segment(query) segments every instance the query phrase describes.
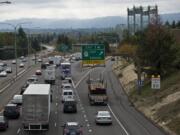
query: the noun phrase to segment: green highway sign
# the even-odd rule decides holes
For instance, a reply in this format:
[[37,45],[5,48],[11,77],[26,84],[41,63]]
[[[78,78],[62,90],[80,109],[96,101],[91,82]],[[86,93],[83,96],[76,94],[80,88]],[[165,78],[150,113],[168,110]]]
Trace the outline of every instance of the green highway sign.
[[83,45],[82,48],[82,60],[97,60],[95,61],[100,60],[104,60],[105,58],[105,49],[104,45],[96,44],[86,44],[88,45]]

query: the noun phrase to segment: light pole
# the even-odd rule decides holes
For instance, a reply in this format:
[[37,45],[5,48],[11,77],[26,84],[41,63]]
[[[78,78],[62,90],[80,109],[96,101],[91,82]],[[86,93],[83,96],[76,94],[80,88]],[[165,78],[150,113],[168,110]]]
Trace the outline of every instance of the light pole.
[[15,48],[15,52],[16,66],[16,79],[17,77],[17,45],[16,36],[16,32],[18,27],[24,24],[28,24],[31,22],[21,22],[23,23],[19,23],[15,25],[14,25],[10,23],[0,23],[1,24],[5,24],[10,26],[14,28],[14,32],[15,36],[14,34],[15,38],[14,42]]
[[11,2],[9,1],[2,1],[4,2],[0,2],[0,4],[11,4]]

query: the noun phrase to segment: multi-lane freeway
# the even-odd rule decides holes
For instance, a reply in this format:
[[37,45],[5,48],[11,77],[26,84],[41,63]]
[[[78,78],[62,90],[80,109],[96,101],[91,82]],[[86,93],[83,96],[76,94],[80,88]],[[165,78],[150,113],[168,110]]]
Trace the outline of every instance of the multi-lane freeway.
[[[52,85],[51,88],[53,92],[53,100],[51,104],[50,126],[48,131],[38,132],[27,132],[22,130],[21,118],[9,121],[9,127],[6,132],[1,132],[1,135],[25,135],[30,134],[34,135],[38,134],[49,135],[62,135],[62,126],[65,122],[72,121],[76,121],[83,125],[83,135],[108,135],[112,134],[113,135],[163,135],[165,134],[162,130],[158,128],[141,114],[133,108],[122,88],[118,80],[112,71],[111,66],[112,68],[112,64],[111,60],[106,62],[106,67],[101,67],[81,69],[80,62],[72,63],[72,75],[73,85],[75,92],[76,98],[78,102],[77,106],[78,110],[76,114],[67,114],[63,113],[63,110],[61,100],[61,95],[62,91],[60,86],[61,86],[60,72],[59,69],[56,69],[56,80],[55,85]],[[88,99],[88,88],[86,82],[89,72],[93,78],[98,78],[99,74],[102,73],[107,83],[107,92],[109,99],[108,106],[90,106]],[[30,76],[35,73],[36,69],[40,68],[40,65],[36,65],[27,72],[13,84],[7,89],[2,93],[0,95],[0,109],[2,110],[4,105],[8,103],[14,94],[20,93],[20,87],[24,84],[26,79]],[[100,110],[107,110],[111,112],[113,123],[112,125],[95,125],[95,113]],[[38,78],[39,83],[44,83],[44,73]]]

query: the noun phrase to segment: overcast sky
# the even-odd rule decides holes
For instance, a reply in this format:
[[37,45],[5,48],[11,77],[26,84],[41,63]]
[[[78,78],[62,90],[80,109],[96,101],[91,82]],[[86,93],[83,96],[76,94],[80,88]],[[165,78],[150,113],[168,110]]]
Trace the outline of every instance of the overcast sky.
[[[127,14],[127,7],[132,8],[134,4],[136,6],[143,5],[141,6],[153,5],[157,4],[159,7],[159,13],[173,13],[180,12],[180,0],[8,0],[12,2],[13,3],[11,4],[1,4],[0,7],[0,20],[14,19],[25,18],[53,18],[55,19],[60,18],[58,19],[67,18],[75,18],[82,19],[99,17],[108,16],[126,16]],[[4,0],[0,0],[1,3]]]

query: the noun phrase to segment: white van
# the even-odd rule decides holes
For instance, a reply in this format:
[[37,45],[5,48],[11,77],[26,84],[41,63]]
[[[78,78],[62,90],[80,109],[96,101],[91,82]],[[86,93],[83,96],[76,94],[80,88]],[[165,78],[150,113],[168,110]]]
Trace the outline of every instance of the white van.
[[15,104],[21,105],[22,103],[22,95],[14,95],[13,100],[12,98],[12,103]]
[[72,89],[63,89],[62,96],[62,103],[67,99],[69,98],[74,99],[74,93]]

